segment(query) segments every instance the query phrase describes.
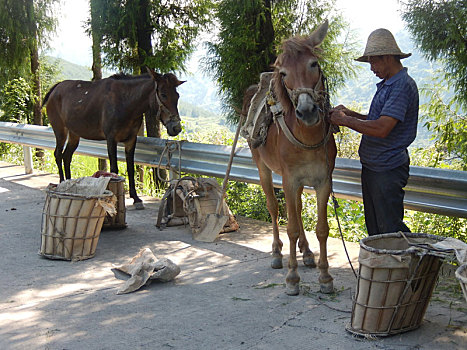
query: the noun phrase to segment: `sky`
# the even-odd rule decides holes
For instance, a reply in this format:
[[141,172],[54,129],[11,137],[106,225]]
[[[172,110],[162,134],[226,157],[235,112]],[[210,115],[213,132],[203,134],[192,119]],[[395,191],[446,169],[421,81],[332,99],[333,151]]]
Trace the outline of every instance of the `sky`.
[[[52,38],[52,50],[47,51],[50,55],[62,58],[73,63],[90,67],[92,63],[91,40],[84,32],[83,23],[89,16],[88,12],[89,0],[62,0],[61,10],[58,16],[59,21],[56,36]],[[380,28],[385,28],[390,30],[394,34],[403,29],[404,26],[398,11],[400,6],[398,0],[336,0],[336,8],[340,9],[342,13],[349,23],[351,28],[357,31],[358,36],[362,43],[360,47],[364,47],[368,35],[374,30]],[[191,62],[190,67],[195,67],[197,63]]]

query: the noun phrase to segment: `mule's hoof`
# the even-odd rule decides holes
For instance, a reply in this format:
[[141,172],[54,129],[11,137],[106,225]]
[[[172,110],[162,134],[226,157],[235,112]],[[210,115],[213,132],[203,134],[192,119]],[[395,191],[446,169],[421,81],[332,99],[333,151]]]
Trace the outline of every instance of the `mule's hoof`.
[[331,280],[330,282],[322,283],[320,283],[320,289],[321,293],[328,294],[330,294],[334,292],[333,281]]
[[286,287],[286,294],[290,296],[294,296],[299,295],[299,285],[298,283],[295,285],[291,285],[287,284]]
[[281,269],[283,268],[282,257],[274,257],[271,263],[271,267],[274,269]]
[[135,204],[134,202],[134,206],[136,210],[144,210],[145,208],[143,202],[136,202]]
[[305,266],[312,268],[316,268],[316,265],[315,260],[313,255],[306,255],[308,256],[303,256],[303,262]]

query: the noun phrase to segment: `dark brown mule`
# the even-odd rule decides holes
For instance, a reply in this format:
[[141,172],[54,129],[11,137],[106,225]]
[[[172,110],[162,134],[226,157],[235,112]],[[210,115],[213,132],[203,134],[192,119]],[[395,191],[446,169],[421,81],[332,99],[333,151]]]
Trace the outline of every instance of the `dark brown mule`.
[[297,270],[296,241],[303,256],[304,264],[312,267],[316,266],[304,232],[301,213],[302,209],[301,195],[305,186],[313,186],[316,192],[318,218],[316,228],[316,234],[319,242],[320,250],[318,266],[320,270],[319,280],[321,287],[321,291],[329,293],[333,291],[333,280],[328,271],[327,248],[327,241],[329,230],[327,219],[327,204],[331,189],[331,174],[334,168],[336,153],[336,147],[329,123],[326,118],[328,106],[324,77],[318,63],[316,52],[317,47],[323,40],[327,33],[328,25],[327,20],[308,37],[294,37],[285,41],[282,46],[282,52],[278,57],[274,65],[275,70],[273,76],[274,92],[282,106],[282,112],[275,115],[276,123],[270,125],[265,144],[256,148],[250,147],[259,171],[261,185],[267,198],[267,206],[272,219],[274,240],[272,246],[273,268],[282,268],[282,243],[279,237],[278,220],[278,203],[274,193],[272,178],[272,171],[282,176],[282,183],[286,201],[288,219],[287,232],[290,243],[290,254],[286,279],[287,295],[298,295],[300,277]]
[[[154,111],[165,126],[170,136],[176,136],[181,130],[180,118],[177,106],[179,96],[175,88],[183,83],[170,73],[161,75],[148,68],[149,74],[137,76],[116,75],[108,78],[93,82],[76,80],[68,80],[58,83],[50,89],[44,99],[43,105],[46,105],[48,117],[56,138],[56,146],[54,154],[59,171],[60,181],[71,178],[70,166],[73,153],[78,146],[80,137],[92,140],[106,140],[111,172],[118,173],[117,160],[117,142],[123,142],[125,146],[125,153],[129,183],[130,197],[134,199],[134,204],[137,209],[144,209],[142,201],[136,193],[134,177],[134,154],[136,145],[137,135],[142,123],[142,114],[150,110]],[[62,168],[62,160],[64,165],[65,177]],[[66,141],[66,148],[63,150]]]

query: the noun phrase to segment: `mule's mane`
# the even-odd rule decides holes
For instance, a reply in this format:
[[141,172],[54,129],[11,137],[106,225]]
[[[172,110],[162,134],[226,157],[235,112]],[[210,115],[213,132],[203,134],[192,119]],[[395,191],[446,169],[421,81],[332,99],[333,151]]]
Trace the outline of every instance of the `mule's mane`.
[[[147,73],[139,75],[131,75],[122,73],[118,73],[109,77],[109,79],[118,80],[131,80],[144,79],[148,79],[152,77]],[[166,81],[167,82],[169,86],[178,86],[179,82],[178,78],[172,73],[166,73],[162,75],[162,79]]]
[[274,90],[278,99],[281,103],[286,114],[293,110],[293,105],[282,81],[282,77],[279,67],[286,61],[296,61],[299,55],[306,53],[308,53],[320,59],[320,54],[322,51],[319,47],[313,46],[308,36],[295,36],[283,41],[281,46],[282,52],[277,58],[275,64],[274,63],[275,68],[273,77],[274,81]]
[[141,79],[145,79],[150,78],[150,75],[146,73],[147,74],[137,75],[131,75],[123,73],[118,73],[109,77],[109,79],[118,80],[128,80]]

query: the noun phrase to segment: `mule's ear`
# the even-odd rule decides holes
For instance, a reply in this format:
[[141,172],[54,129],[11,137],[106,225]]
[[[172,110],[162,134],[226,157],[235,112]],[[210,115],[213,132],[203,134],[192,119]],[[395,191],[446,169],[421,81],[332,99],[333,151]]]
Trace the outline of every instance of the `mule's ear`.
[[310,34],[309,39],[311,42],[313,47],[319,46],[322,42],[326,36],[328,30],[329,24],[328,20],[326,19],[324,23],[323,23],[316,29]]
[[178,81],[176,86],[180,86],[182,84],[186,82],[187,81]]
[[153,78],[153,79],[157,81],[161,79],[162,75],[156,72],[151,68],[147,66],[146,67],[147,71]]

